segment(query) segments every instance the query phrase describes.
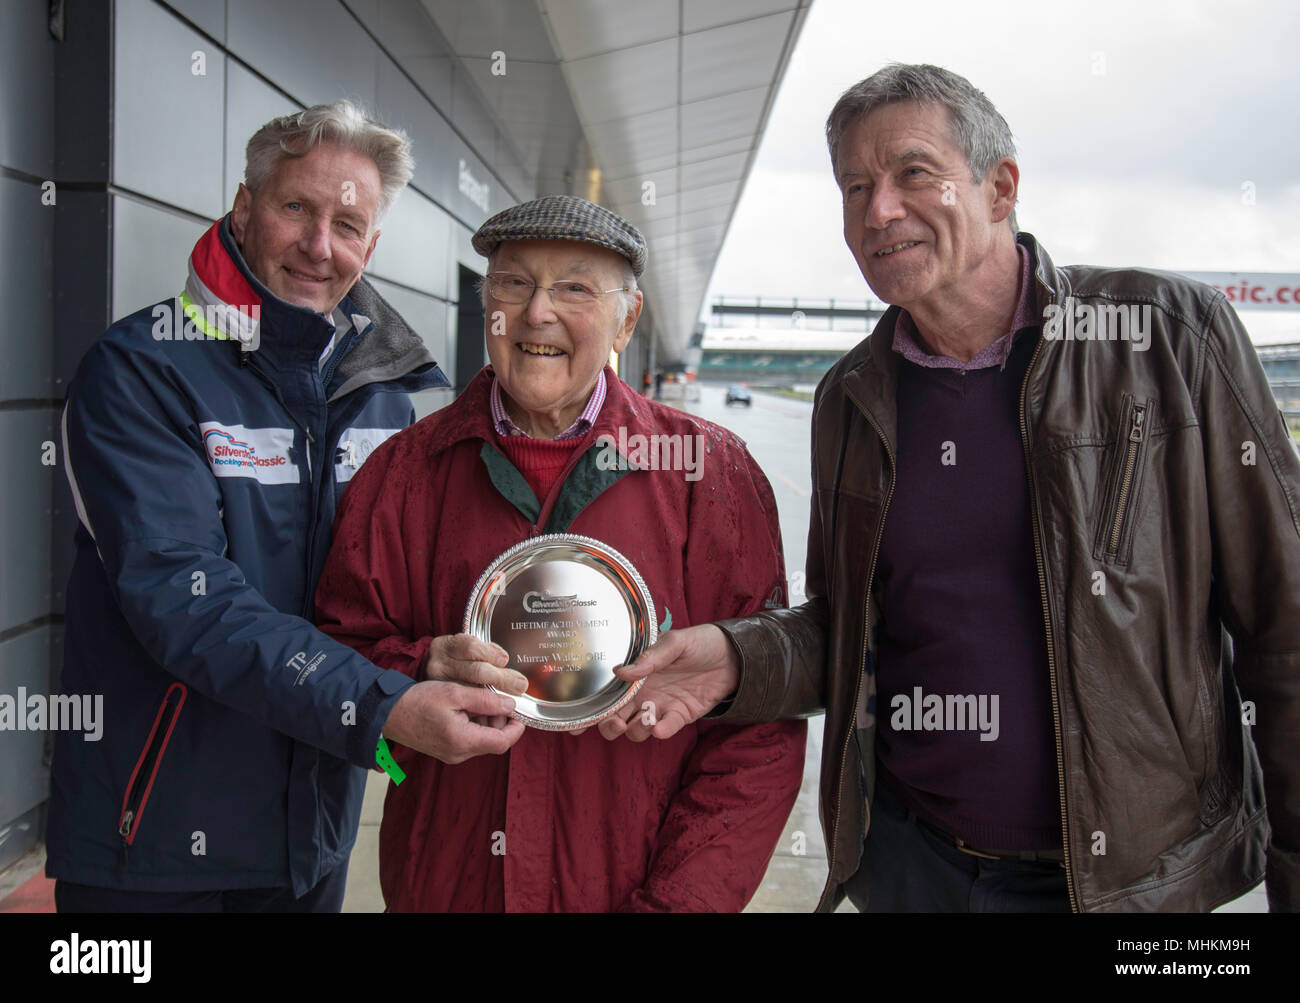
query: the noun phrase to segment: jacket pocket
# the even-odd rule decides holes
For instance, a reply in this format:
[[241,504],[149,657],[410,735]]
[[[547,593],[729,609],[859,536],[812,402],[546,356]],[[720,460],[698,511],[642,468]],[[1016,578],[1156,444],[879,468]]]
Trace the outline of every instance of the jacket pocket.
[[126,867],[128,848],[134,843],[148,800],[168,743],[187,695],[187,689],[182,683],[173,683],[166,692],[157,713],[151,730],[128,783],[119,818],[118,831],[122,841],[119,866]]
[[1199,817],[1204,825],[1211,826],[1228,814],[1232,801],[1227,772],[1227,730],[1225,726],[1227,686],[1215,684],[1217,676],[1214,668],[1221,663],[1220,653],[1210,649],[1209,637],[1201,637],[1197,644],[1198,660],[1196,681],[1197,685],[1197,699],[1203,729],[1205,774],[1199,789],[1200,801]]
[[1126,393],[1122,400],[1120,431],[1114,451],[1094,547],[1094,557],[1099,560],[1123,566],[1128,564],[1131,552],[1133,522],[1144,471],[1144,460],[1154,406],[1152,400],[1140,401]]

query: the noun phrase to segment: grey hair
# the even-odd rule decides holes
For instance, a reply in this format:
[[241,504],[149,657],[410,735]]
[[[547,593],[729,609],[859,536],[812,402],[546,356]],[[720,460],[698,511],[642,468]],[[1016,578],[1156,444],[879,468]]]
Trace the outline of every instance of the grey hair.
[[[840,148],[845,130],[881,106],[904,102],[939,105],[948,109],[954,139],[964,155],[974,182],[981,182],[995,164],[1004,158],[1015,159],[1016,153],[1011,131],[1006,121],[985,95],[962,76],[940,67],[927,64],[912,65],[893,63],[849,88],[840,97],[827,119],[826,134],[833,169],[838,176]],[[1019,233],[1014,208],[1009,218],[1013,234]]]
[[404,131],[392,129],[370,118],[353,102],[343,99],[273,119],[261,127],[249,140],[246,147],[245,185],[254,193],[265,184],[277,167],[282,156],[303,156],[320,143],[331,142],[368,157],[376,165],[382,185],[376,221],[384,215],[412,177],[415,165],[409,137]]

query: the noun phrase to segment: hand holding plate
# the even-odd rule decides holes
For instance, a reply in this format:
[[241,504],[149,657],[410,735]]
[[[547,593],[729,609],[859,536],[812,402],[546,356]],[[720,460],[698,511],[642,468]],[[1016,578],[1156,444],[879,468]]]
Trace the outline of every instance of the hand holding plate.
[[423,666],[423,678],[450,681],[494,687],[508,694],[522,694],[528,687],[528,679],[522,674],[505,667],[510,659],[508,653],[497,644],[481,640],[468,634],[438,636],[431,641]]
[[[415,684],[404,691],[390,712],[383,729],[384,736],[448,764],[456,764],[478,755],[504,753],[523,735],[523,724],[507,717],[513,710],[515,701],[485,688],[444,681],[426,681]],[[499,727],[479,723],[494,718],[502,722]]]
[[633,662],[615,669],[615,675],[627,681],[645,680],[634,702],[600,723],[599,730],[604,737],[611,740],[623,735],[636,742],[651,737],[669,739],[686,725],[699,719],[736,691],[739,683],[739,656],[720,628],[712,624],[702,625],[668,631]]

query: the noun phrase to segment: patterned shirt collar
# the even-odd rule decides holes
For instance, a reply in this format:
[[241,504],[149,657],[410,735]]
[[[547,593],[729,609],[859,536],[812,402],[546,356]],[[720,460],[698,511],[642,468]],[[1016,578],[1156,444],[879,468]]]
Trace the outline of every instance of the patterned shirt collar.
[[1017,245],[1021,266],[1018,304],[1009,332],[986,347],[969,361],[962,361],[946,356],[930,354],[922,345],[914,322],[907,311],[901,311],[895,325],[892,348],[909,361],[921,367],[962,371],[971,371],[997,366],[1004,369],[1016,336],[1024,328],[1037,326],[1038,321],[1035,315],[1035,299],[1033,295],[1033,271],[1030,256],[1024,245]]
[[[585,408],[572,425],[554,438],[558,441],[575,438],[584,435],[593,425],[605,401],[607,391],[605,374],[603,368],[598,376],[594,389]],[[497,433],[502,436],[525,436],[529,435],[512,421],[505,408],[498,378],[494,374],[490,394],[490,406],[493,424]]]
[[326,364],[336,347],[354,326],[346,311],[345,312],[340,304],[326,319],[333,325],[334,332],[321,354],[318,361],[318,371],[323,372]]

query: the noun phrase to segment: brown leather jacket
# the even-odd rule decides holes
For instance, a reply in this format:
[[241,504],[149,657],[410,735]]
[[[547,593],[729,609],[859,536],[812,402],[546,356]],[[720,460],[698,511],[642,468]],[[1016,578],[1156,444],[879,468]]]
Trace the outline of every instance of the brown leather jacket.
[[[1144,351],[1141,340],[1084,341],[1040,336],[1021,393],[1021,422],[1049,666],[1070,902],[1075,911],[1204,911],[1244,893],[1266,874],[1271,909],[1296,909],[1300,899],[1300,461],[1246,332],[1221,293],[1172,274],[1079,266],[1058,269],[1029,234],[1019,236],[1035,259],[1038,317],[1049,307],[1151,306]],[[881,533],[893,489],[898,359],[891,347],[897,309],[889,310],[870,336],[840,360],[819,385],[812,420],[812,504],[807,559],[807,604],[722,623],[742,657],[741,685],[721,720],[741,722],[826,712],[820,795],[830,874],[817,909],[833,910],[860,864],[874,787],[875,679],[872,665],[878,604],[871,591]]]

